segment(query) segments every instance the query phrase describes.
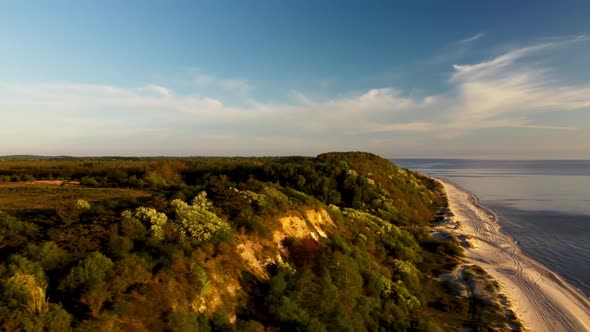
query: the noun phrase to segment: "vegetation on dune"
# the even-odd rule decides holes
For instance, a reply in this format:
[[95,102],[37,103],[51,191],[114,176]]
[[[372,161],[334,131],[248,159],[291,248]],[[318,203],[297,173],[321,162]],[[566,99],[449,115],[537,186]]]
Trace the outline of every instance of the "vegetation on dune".
[[[438,277],[453,270],[463,253],[455,240],[439,241],[430,236],[429,226],[444,203],[434,181],[398,167],[380,157],[366,153],[326,153],[317,157],[255,158],[98,159],[20,160],[0,162],[0,181],[21,181],[17,190],[19,197],[38,196],[41,189],[52,200],[51,204],[14,204],[0,213],[0,324],[2,330],[51,331],[85,330],[100,331],[126,330],[175,331],[366,331],[444,331],[484,325],[493,317],[499,327],[505,326],[499,311],[478,309],[485,301],[468,301],[469,294],[460,294]],[[80,181],[79,187],[29,186],[31,180]],[[135,190],[143,195],[96,195],[96,191]],[[0,189],[0,200],[11,200],[11,191]]]

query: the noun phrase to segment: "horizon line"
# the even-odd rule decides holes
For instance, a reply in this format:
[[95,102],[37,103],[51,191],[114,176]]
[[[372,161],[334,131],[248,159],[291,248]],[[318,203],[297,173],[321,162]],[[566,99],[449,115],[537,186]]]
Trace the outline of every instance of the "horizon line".
[[[102,159],[111,158],[126,159],[124,158],[133,159],[143,158],[150,159],[167,158],[171,159],[176,158],[184,159],[197,158],[277,158],[300,157],[315,157],[320,154],[302,154],[264,155],[79,155],[48,155],[26,154],[12,154],[8,155],[0,155],[0,161],[4,161],[4,159],[15,159],[20,158],[24,160],[29,159],[90,159],[97,158]],[[471,157],[467,156],[463,157],[452,156],[448,157],[434,156],[401,156],[397,157],[385,156],[375,153],[373,153],[387,160],[477,160],[500,161],[590,161],[590,158],[574,158],[570,157],[544,158],[535,157],[531,158],[514,158],[476,157]],[[351,151],[330,151],[324,153],[337,152],[353,152]]]

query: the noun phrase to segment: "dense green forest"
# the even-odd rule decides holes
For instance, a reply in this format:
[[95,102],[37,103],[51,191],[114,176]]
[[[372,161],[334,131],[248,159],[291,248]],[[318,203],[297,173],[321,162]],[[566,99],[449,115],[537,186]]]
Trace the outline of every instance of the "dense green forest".
[[[499,330],[518,329],[518,322],[488,299],[461,290],[441,276],[450,273],[462,259],[462,249],[456,239],[438,240],[432,237],[430,228],[447,203],[439,185],[429,178],[398,167],[383,158],[367,153],[326,153],[315,157],[249,158],[67,158],[52,159],[13,158],[0,161],[0,326],[3,331],[408,331]],[[493,293],[498,288],[481,269],[474,267],[462,274],[467,284],[478,283]]]

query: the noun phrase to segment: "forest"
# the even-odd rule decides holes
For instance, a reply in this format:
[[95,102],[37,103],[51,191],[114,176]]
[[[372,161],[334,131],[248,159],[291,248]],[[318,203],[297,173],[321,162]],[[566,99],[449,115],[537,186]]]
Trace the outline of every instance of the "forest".
[[[314,157],[225,158],[72,158],[0,157],[0,330],[4,331],[453,331],[467,328],[476,331],[517,329],[520,323],[489,299],[460,289],[444,278],[462,259],[463,251],[457,238],[435,239],[430,230],[448,204],[440,186],[434,180],[395,165],[379,156],[364,152],[325,153]],[[465,273],[466,283],[476,282],[494,292],[498,286],[480,269],[474,267]]]

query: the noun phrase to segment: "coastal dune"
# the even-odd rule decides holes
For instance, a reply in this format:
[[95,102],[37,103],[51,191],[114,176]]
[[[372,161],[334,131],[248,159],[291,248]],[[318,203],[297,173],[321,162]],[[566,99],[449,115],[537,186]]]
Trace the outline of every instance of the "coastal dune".
[[579,291],[570,285],[559,276],[524,254],[512,238],[501,232],[496,216],[493,212],[479,205],[474,196],[456,185],[441,179],[436,179],[444,186],[449,202],[449,207],[454,215],[451,221],[439,227],[461,238],[466,238],[468,244],[465,249],[466,258],[472,263],[480,266],[500,283],[502,289],[511,303],[513,309],[528,331],[590,331],[590,301]]

